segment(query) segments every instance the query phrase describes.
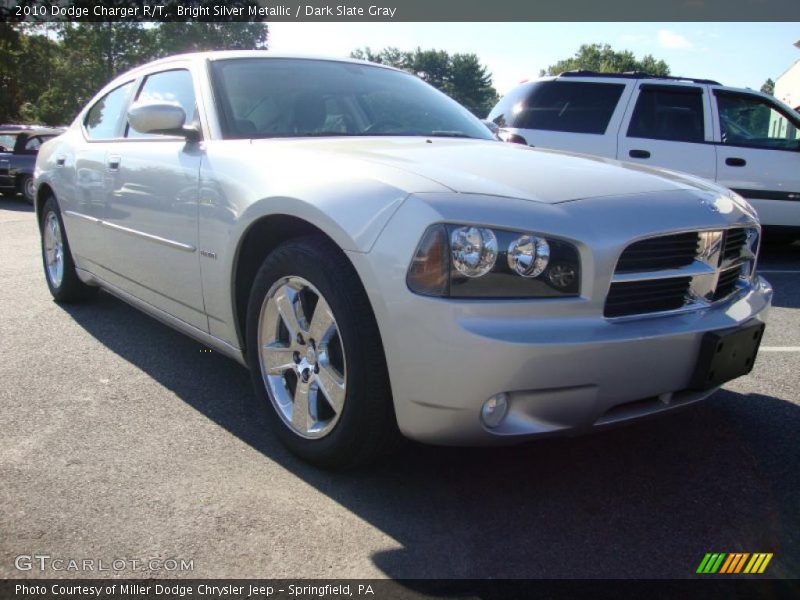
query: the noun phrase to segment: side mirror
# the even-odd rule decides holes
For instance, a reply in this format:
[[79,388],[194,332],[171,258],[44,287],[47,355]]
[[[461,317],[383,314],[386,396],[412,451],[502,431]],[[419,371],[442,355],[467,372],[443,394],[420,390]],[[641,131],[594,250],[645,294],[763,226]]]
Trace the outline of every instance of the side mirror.
[[498,125],[492,121],[487,119],[481,119],[481,121],[493,134],[497,135],[500,129]]
[[177,103],[159,102],[149,102],[147,103],[135,103],[129,109],[127,114],[130,125],[135,131],[145,134],[151,134],[181,136],[190,141],[199,141],[200,133],[195,127],[185,127],[186,116],[185,111]]

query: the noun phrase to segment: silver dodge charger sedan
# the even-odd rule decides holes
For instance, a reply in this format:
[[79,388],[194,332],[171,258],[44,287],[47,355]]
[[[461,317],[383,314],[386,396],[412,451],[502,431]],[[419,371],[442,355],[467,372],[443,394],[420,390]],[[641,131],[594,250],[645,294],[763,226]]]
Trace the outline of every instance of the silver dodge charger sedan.
[[607,160],[500,143],[480,121],[451,99],[406,72],[361,61],[300,57],[248,50],[184,55],[156,61],[119,76],[93,98],[64,135],[43,145],[36,168],[36,206],[47,286],[58,303],[85,300],[102,288],[251,369],[255,390],[249,410],[299,456],[318,465],[340,468],[360,464],[381,454],[401,435],[432,444],[473,445],[525,440],[542,435],[580,433],[693,403],[753,368],[773,291],[755,271],[761,229],[753,209],[737,194],[695,177]]

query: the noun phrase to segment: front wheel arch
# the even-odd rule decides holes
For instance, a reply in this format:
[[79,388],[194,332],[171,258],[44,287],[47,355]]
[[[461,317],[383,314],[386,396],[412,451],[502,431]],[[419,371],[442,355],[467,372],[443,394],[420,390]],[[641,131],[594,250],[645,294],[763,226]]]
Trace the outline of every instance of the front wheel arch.
[[235,251],[231,273],[232,306],[237,338],[243,353],[247,354],[246,326],[247,306],[255,276],[267,256],[283,243],[296,238],[312,236],[323,238],[338,250],[342,255],[347,256],[334,239],[313,223],[295,216],[284,214],[272,214],[258,219],[249,225],[239,241]]

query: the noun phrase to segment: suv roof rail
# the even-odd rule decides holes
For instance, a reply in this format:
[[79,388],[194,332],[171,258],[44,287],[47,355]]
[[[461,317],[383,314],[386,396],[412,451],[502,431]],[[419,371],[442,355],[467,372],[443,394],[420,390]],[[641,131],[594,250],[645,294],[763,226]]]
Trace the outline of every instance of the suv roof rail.
[[589,70],[573,70],[559,73],[557,77],[602,77],[615,78],[638,79],[656,79],[678,81],[688,81],[700,84],[723,85],[716,81],[708,79],[701,79],[677,76],[661,76],[639,71],[629,71],[620,73],[600,72]]

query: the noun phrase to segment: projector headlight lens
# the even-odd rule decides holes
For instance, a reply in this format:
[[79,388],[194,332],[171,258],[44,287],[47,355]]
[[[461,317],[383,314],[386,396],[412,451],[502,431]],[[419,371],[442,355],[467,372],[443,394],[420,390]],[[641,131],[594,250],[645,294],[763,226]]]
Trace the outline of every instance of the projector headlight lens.
[[459,227],[451,232],[450,238],[452,259],[453,266],[461,273],[467,277],[474,278],[482,276],[492,270],[496,262],[498,248],[496,236],[491,229],[475,227]]
[[515,240],[509,245],[507,257],[509,267],[518,274],[524,277],[537,277],[542,274],[548,265],[550,253],[550,248],[548,243],[544,238],[528,235],[523,235]]

